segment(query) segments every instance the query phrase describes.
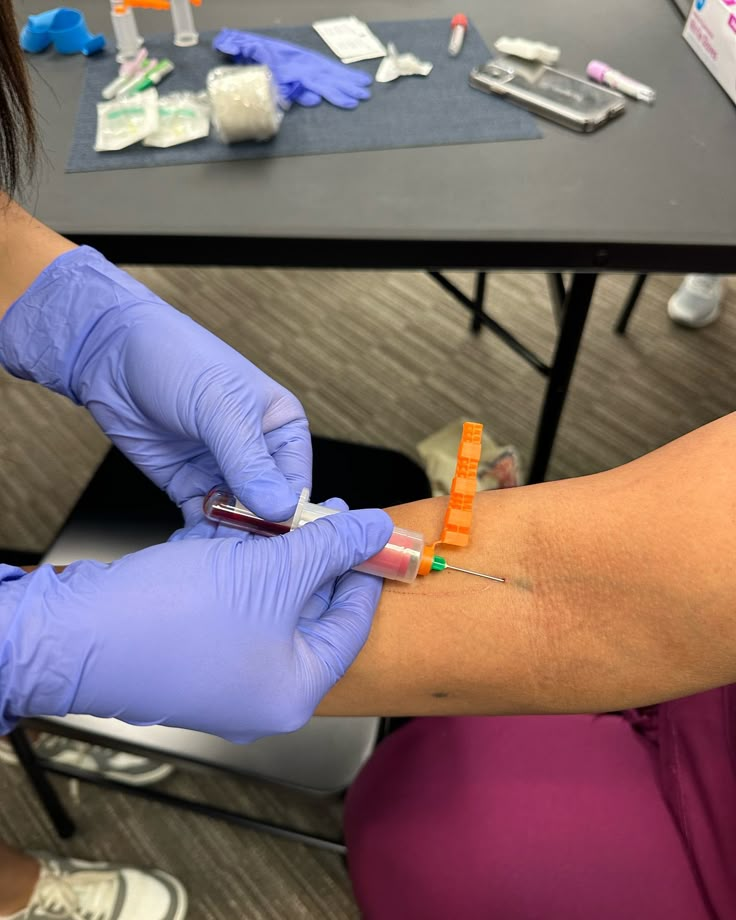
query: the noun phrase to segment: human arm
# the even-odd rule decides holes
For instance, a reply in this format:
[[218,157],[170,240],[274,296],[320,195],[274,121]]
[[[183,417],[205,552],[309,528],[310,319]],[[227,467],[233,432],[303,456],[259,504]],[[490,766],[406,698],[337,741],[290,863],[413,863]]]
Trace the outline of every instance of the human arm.
[[[588,477],[477,495],[471,547],[446,553],[448,561],[508,578],[504,586],[451,572],[431,575],[410,586],[386,583],[368,641],[351,668],[320,705],[319,715],[485,714],[607,711],[662,701],[736,681],[736,414],[731,414],[623,467]],[[439,533],[445,501],[437,499],[388,510],[396,524],[432,534]]]
[[181,507],[188,525],[209,536],[214,529],[202,516],[202,496],[215,485],[227,483],[242,501],[264,516],[284,519],[292,514],[299,492],[311,481],[311,444],[306,417],[298,399],[239,354],[88,247],[75,247],[7,200],[0,210],[0,244],[2,279],[0,283],[0,362],[15,376],[34,380],[86,406],[110,439]]
[[295,532],[268,540],[241,534],[237,537],[184,540],[148,548],[109,564],[80,560],[59,572],[45,565],[30,573],[0,564],[0,734],[22,717],[79,713],[118,718],[137,724],[157,723],[206,731],[240,742],[301,727],[331,684],[340,677],[365,640],[380,589],[380,579],[346,570],[377,552],[389,538],[392,524],[383,511],[369,510],[331,516]]

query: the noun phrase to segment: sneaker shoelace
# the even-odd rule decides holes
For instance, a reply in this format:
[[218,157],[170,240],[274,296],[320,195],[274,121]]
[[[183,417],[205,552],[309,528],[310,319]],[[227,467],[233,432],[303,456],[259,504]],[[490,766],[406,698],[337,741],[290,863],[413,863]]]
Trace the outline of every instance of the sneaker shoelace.
[[89,872],[82,870],[65,874],[51,862],[42,866],[41,874],[28,909],[29,915],[33,916],[32,910],[44,911],[48,916],[65,920],[114,920],[111,911],[116,901],[117,889],[120,882],[117,874],[114,870]]

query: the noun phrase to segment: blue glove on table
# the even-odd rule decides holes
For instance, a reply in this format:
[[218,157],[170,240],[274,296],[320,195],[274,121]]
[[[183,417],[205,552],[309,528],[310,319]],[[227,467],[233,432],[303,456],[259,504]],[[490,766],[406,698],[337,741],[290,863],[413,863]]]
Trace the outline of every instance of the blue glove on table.
[[294,44],[253,33],[223,28],[213,41],[214,49],[229,56],[237,64],[260,64],[268,66],[284,98],[304,106],[315,106],[325,99],[339,108],[355,109],[360,101],[370,98],[370,92],[366,87],[372,83],[372,77],[367,73],[331,60],[324,55]]
[[214,486],[226,482],[244,504],[263,517],[282,521],[293,513],[300,490],[311,485],[311,441],[303,408],[294,396],[219,339],[176,310],[90,247],[81,247],[59,256],[12,306],[0,324],[0,361],[14,376],[34,380],[86,406],[110,439],[183,509],[186,524],[206,534],[215,530],[202,516],[202,496]]
[[19,717],[79,713],[118,718],[137,724],[157,723],[206,731],[244,743],[267,734],[294,731],[306,722],[323,696],[344,673],[366,641],[382,580],[354,572],[336,577],[382,549],[392,533],[392,521],[383,511],[371,510],[335,514],[283,536],[178,541],[140,551],[109,565],[88,561],[74,563],[59,575],[48,565],[29,575],[16,568],[0,565],[0,735],[8,731]]

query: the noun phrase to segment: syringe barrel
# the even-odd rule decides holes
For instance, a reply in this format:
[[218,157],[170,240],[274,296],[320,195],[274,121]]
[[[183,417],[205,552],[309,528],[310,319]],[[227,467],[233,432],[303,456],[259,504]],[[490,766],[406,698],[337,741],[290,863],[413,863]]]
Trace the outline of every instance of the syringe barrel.
[[[264,536],[274,536],[288,532],[310,522],[339,512],[335,509],[311,503],[306,500],[306,490],[302,494],[292,518],[282,522],[271,522],[257,516],[239,502],[233,494],[223,490],[214,489],[205,498],[203,506],[205,514],[210,520]],[[393,531],[390,540],[379,553],[355,567],[355,570],[406,583],[413,582],[417,576],[424,549],[424,540],[422,534],[397,527]]]
[[189,47],[197,44],[199,40],[199,35],[195,28],[193,16],[190,3],[190,0],[170,0],[170,5],[174,31],[174,44],[180,47]]
[[117,54],[116,59],[119,64],[134,59],[143,43],[143,40],[138,31],[134,14],[132,9],[123,5],[113,5],[111,9],[111,19],[117,47]]

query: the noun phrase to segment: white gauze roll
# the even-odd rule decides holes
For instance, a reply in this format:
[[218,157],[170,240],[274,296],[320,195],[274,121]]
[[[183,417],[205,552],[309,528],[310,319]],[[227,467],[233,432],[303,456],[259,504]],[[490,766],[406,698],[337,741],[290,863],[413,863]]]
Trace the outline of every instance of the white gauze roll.
[[278,93],[270,70],[267,66],[255,65],[239,66],[221,66],[210,71],[207,78],[207,90],[210,102],[212,122],[219,137],[225,144],[249,140],[268,140],[278,132],[283,116],[278,103]]

